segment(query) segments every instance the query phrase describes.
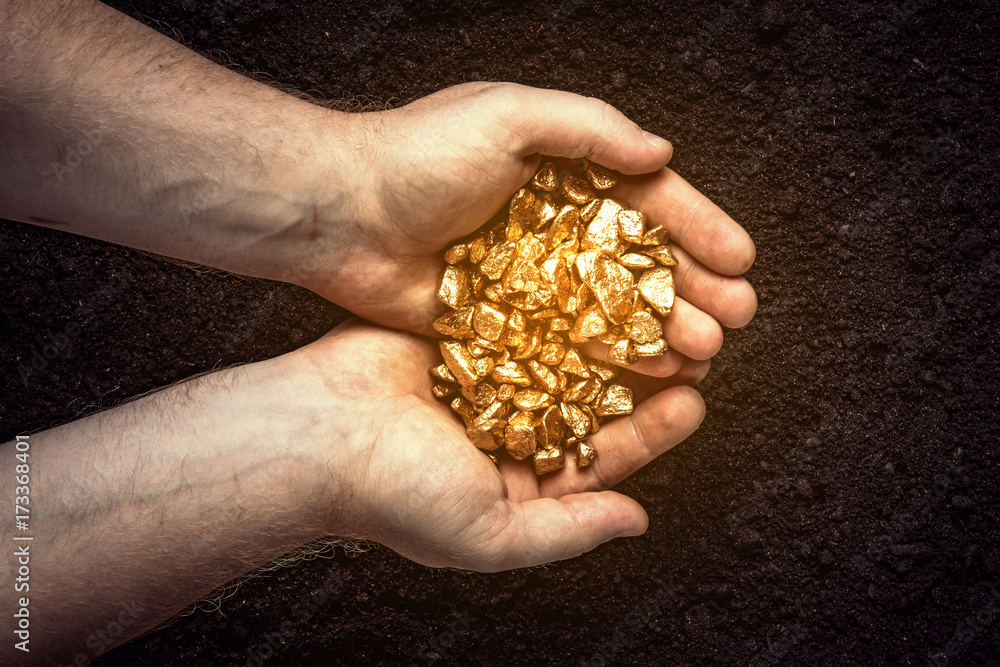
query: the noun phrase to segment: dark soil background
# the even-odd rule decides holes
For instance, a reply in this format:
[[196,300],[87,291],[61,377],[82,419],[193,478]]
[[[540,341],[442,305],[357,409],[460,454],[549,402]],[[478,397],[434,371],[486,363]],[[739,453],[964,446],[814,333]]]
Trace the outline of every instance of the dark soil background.
[[[233,65],[323,97],[400,102],[469,80],[507,80],[601,97],[676,146],[672,166],[746,226],[758,245],[758,261],[748,276],[759,291],[760,314],[745,330],[732,331],[703,388],[709,412],[701,431],[618,487],[644,504],[652,521],[645,537],[611,542],[569,562],[493,575],[430,570],[379,548],[306,562],[251,580],[213,611],[197,611],[104,656],[101,665],[493,664],[1000,665],[1000,511],[998,458],[1000,230],[997,222],[999,14],[995,4],[923,0],[823,3],[768,2],[633,3],[612,7],[588,0],[370,3],[138,0],[114,4],[156,28]],[[313,340],[347,315],[299,288],[186,268],[112,245],[5,221],[0,226],[2,306],[0,438],[54,425],[204,370],[268,358]],[[25,378],[18,372],[73,320],[82,331],[39,373]]]

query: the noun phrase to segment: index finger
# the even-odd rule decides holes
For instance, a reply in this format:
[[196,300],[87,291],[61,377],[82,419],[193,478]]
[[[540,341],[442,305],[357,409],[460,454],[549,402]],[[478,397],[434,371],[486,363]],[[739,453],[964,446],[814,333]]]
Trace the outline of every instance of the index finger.
[[731,276],[740,275],[749,269],[755,258],[755,246],[746,231],[720,208],[668,167],[647,175],[624,178],[609,192],[628,203],[632,207],[642,211],[650,224],[660,224],[668,230],[670,237],[682,246],[703,264],[718,273]]

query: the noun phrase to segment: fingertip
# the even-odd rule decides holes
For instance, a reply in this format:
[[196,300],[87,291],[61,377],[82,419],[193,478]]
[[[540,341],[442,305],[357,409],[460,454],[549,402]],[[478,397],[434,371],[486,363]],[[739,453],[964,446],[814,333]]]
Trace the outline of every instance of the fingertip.
[[703,242],[697,252],[693,253],[698,259],[717,272],[729,276],[741,276],[753,265],[756,255],[756,248],[750,236],[742,226],[713,202],[707,210],[708,214],[702,223]]
[[[721,296],[708,304],[705,309],[713,315],[722,326],[731,329],[737,329],[743,327],[751,321],[757,312],[758,302],[756,293],[752,285],[744,278],[730,277],[723,284],[726,292],[720,292]],[[697,295],[692,295],[693,299]]]
[[701,360],[699,361],[691,360],[691,371],[686,384],[693,387],[701,383],[707,376],[711,369],[712,361],[711,359],[707,360]]
[[612,105],[598,98],[586,98],[590,113],[582,116],[578,113],[576,123],[584,132],[580,155],[567,157],[585,157],[603,166],[626,175],[653,173],[663,168],[672,156],[673,146],[668,140],[646,131]]
[[643,130],[642,133],[643,137],[654,147],[660,147],[667,143],[668,143],[666,139],[647,131]]
[[672,142],[667,141],[664,149],[664,153],[663,166],[665,167],[672,160],[674,150]]
[[561,501],[568,505],[575,506],[573,510],[584,526],[589,526],[593,532],[594,542],[587,550],[617,537],[642,535],[648,528],[648,515],[642,506],[632,498],[613,491],[599,491],[597,492],[587,492],[564,497]]
[[586,156],[595,162],[626,175],[650,174],[663,169],[673,157],[673,146],[669,140],[644,130],[619,112],[615,111],[624,123],[629,124],[632,129],[625,134],[628,140],[609,144],[602,142],[595,144],[593,154]]
[[697,390],[690,386],[685,385],[673,388],[679,393],[679,399],[683,407],[681,408],[696,424],[693,430],[698,430],[706,417],[706,405],[703,397]]
[[700,427],[706,415],[706,406],[702,395],[693,387],[686,385],[676,385],[662,391],[656,400],[662,401],[662,405],[670,408],[658,417],[663,420],[663,427],[685,424],[684,433],[673,433],[671,439],[680,442]]
[[635,526],[636,535],[629,535],[632,536],[638,536],[647,532],[649,525],[649,520],[648,515],[638,502],[634,501],[639,510],[638,520]]
[[737,258],[734,262],[735,268],[733,275],[741,275],[745,273],[754,265],[756,258],[756,246],[754,242],[747,232],[739,224],[733,221],[733,224],[737,226],[743,233],[744,238],[742,240],[743,248],[737,252]]
[[744,271],[745,272],[751,268],[755,262],[756,258],[756,245],[748,233],[747,237],[749,242],[749,256],[746,263]]
[[648,515],[644,512],[643,513],[642,520],[614,536],[616,538],[638,537],[646,533],[649,525]]
[[668,140],[643,130],[639,126],[608,104],[599,100],[594,100],[605,107],[600,131],[595,127],[589,144],[581,156],[624,175],[634,175],[654,173],[666,166],[673,154],[673,146]]
[[738,288],[742,293],[738,295],[737,301],[743,304],[741,307],[733,310],[732,317],[728,318],[724,325],[730,328],[740,328],[747,325],[753,318],[757,312],[758,302],[756,292],[748,281],[744,281],[743,285]]
[[540,498],[519,503],[513,507],[513,520],[508,522],[498,543],[491,547],[489,556],[476,566],[481,571],[491,571],[536,565],[578,556],[627,531],[644,532],[648,525],[648,518],[644,509],[635,500],[614,491],[590,491],[566,495],[558,498]]
[[642,135],[648,143],[660,152],[662,167],[669,163],[673,155],[673,147],[671,142],[660,136],[642,129]]
[[719,234],[716,240],[721,248],[728,248],[724,259],[725,267],[719,267],[721,273],[732,276],[740,276],[748,271],[753,265],[756,259],[756,245],[744,227],[720,208],[718,212],[720,216],[716,224]]

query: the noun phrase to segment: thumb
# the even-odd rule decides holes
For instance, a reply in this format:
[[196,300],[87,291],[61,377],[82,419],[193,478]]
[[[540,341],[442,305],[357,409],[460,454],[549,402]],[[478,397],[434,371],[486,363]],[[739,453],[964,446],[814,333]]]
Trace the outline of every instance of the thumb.
[[643,130],[611,105],[599,99],[561,91],[545,90],[512,84],[507,92],[513,97],[507,124],[511,135],[515,138],[511,149],[521,158],[536,154],[555,157],[576,158],[586,157],[594,162],[626,174],[649,173],[661,169],[672,157],[672,146],[669,141]]
[[578,556],[615,537],[643,534],[648,526],[648,518],[642,507],[633,499],[613,491],[603,491],[567,495],[558,499],[544,498],[518,503],[509,503],[513,516],[496,538],[493,562],[483,569],[494,571],[537,565]]

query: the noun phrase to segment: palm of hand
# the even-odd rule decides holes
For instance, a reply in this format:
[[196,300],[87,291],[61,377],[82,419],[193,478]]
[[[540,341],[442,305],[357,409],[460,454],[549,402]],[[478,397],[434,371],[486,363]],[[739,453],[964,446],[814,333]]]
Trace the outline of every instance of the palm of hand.
[[351,321],[337,328],[330,335],[303,349],[335,397],[338,411],[353,423],[339,434],[347,437],[334,470],[345,470],[339,476],[350,488],[351,515],[359,518],[348,530],[353,535],[380,542],[417,561],[433,565],[449,565],[448,550],[461,549],[475,537],[469,532],[504,496],[506,489],[493,463],[471,445],[458,418],[432,394],[428,369],[434,361],[435,346],[428,341]]
[[485,96],[470,94],[466,86],[446,90],[396,110],[359,117],[358,122],[369,126],[363,132],[378,137],[368,143],[378,146],[361,190],[369,194],[360,208],[365,222],[357,228],[355,263],[358,271],[345,277],[358,284],[347,290],[348,302],[342,297],[344,276],[338,276],[338,301],[360,316],[380,324],[425,334],[432,332],[431,322],[442,310],[434,297],[441,270],[441,253],[451,242],[476,230],[501,209],[508,198],[531,177],[540,159],[536,156],[524,159],[510,154],[497,140],[499,122],[494,104]]
[[606,489],[688,435],[700,422],[704,406],[696,392],[686,387],[675,387],[654,396],[632,416],[609,423],[592,440],[600,455],[592,468],[576,469],[570,461],[565,469],[538,479],[529,463],[503,458],[499,469],[470,443],[460,422],[430,391],[429,367],[437,362],[434,343],[352,321],[302,350],[334,396],[339,412],[352,422],[347,429],[335,429],[335,436],[347,441],[333,450],[338,460],[332,467],[349,488],[350,515],[358,519],[342,533],[379,541],[410,559],[433,566],[456,566],[489,571],[529,565],[577,555],[624,531],[643,532],[646,520],[644,511],[631,499]]
[[355,188],[361,195],[355,228],[313,259],[323,267],[307,286],[372,322],[424,334],[433,334],[431,323],[445,308],[435,300],[444,247],[484,225],[533,174],[543,155],[558,157],[587,157],[627,174],[647,174],[625,178],[608,193],[645,212],[651,224],[662,224],[669,230],[680,265],[674,271],[678,299],[673,314],[664,323],[669,353],[659,360],[641,362],[637,370],[662,377],[677,372],[685,358],[707,360],[716,354],[722,342],[722,326],[739,327],[748,322],[756,309],[756,299],[748,283],[738,276],[754,261],[754,246],[744,231],[721,210],[664,165],[671,150],[649,144],[638,127],[604,102],[555,91],[544,91],[507,84],[469,84],[449,88],[401,108],[377,114],[360,114],[357,120],[372,152]]

